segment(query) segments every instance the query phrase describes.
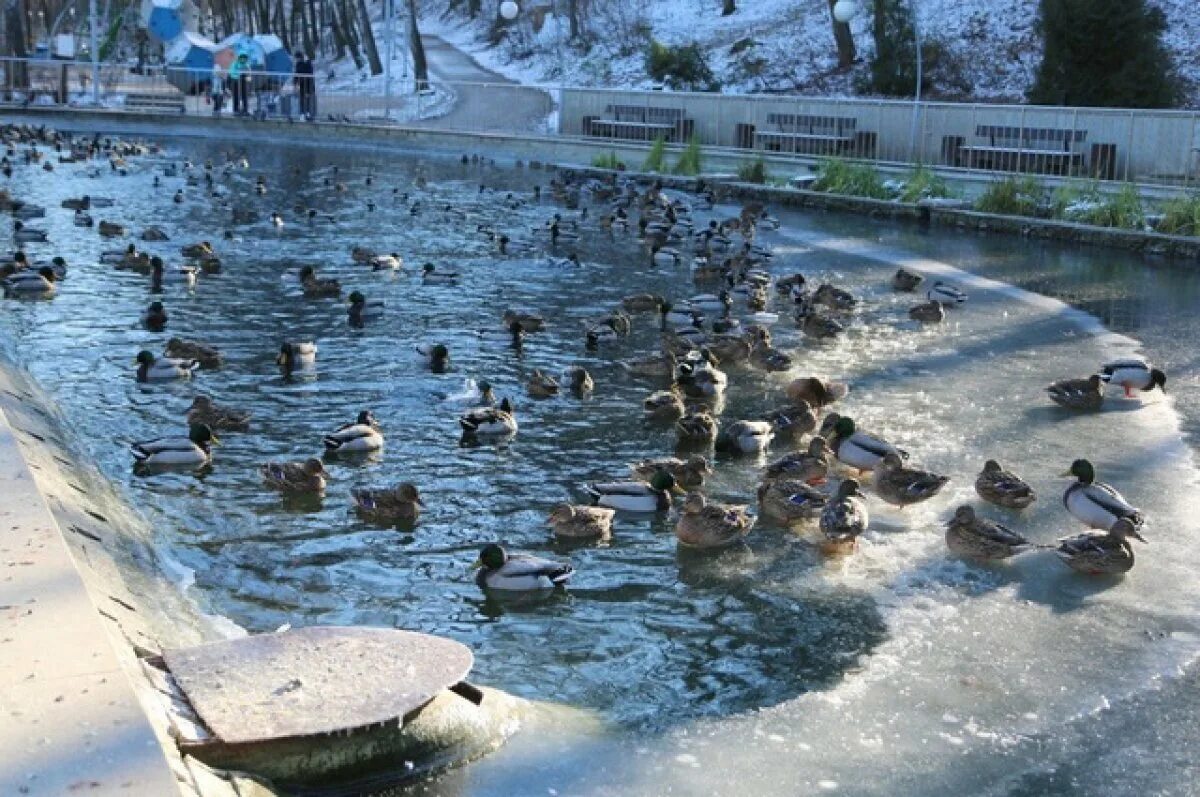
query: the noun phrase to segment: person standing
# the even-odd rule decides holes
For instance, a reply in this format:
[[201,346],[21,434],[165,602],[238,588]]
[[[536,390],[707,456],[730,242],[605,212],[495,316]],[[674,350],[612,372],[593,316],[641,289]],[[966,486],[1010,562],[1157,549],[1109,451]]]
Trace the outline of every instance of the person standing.
[[298,54],[295,66],[295,81],[299,94],[301,115],[311,122],[315,117],[315,88],[314,67],[313,63],[304,52]]
[[242,116],[248,115],[248,92],[250,80],[249,72],[250,68],[248,54],[242,53],[234,61],[229,70],[229,75],[233,97],[233,115]]
[[210,89],[210,94],[214,116],[219,116],[223,106],[225,91],[225,75],[219,64],[214,63],[211,76]]

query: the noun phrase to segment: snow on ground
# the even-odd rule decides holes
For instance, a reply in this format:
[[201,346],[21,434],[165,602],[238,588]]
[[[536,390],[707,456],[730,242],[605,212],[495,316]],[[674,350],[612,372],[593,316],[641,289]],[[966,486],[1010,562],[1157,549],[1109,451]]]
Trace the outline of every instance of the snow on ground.
[[[440,36],[474,56],[484,66],[521,83],[653,88],[643,66],[649,37],[667,44],[700,43],[725,93],[788,92],[852,96],[872,50],[869,13],[861,11],[851,25],[861,61],[850,73],[838,72],[827,4],[818,0],[740,0],[736,15],[720,17],[720,0],[611,0],[593,4],[587,28],[595,36],[589,50],[566,44],[567,23],[548,14],[540,32],[534,33],[528,9],[500,46],[490,47],[486,37],[492,21],[487,15],[473,21],[444,15],[444,3],[429,3],[421,20],[422,31]],[[987,101],[1021,101],[1040,58],[1040,41],[1034,29],[1038,0],[914,0],[925,39],[941,42],[947,55],[934,71],[937,89],[932,96]],[[1196,14],[1196,0],[1150,0],[1165,12],[1169,25],[1165,40],[1187,85],[1190,107],[1200,107],[1200,14]],[[528,0],[527,9],[550,0]]]

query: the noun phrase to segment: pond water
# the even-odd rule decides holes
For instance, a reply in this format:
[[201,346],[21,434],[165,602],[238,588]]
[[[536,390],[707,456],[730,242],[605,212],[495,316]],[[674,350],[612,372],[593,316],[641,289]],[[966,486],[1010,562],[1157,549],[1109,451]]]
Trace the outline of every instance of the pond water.
[[[251,631],[320,623],[384,625],[444,634],[473,648],[478,682],[591,712],[599,725],[554,717],[489,758],[415,789],[438,794],[800,794],[1127,793],[1126,774],[1150,792],[1186,793],[1196,763],[1182,760],[1196,732],[1197,481],[1190,444],[1200,427],[1195,348],[1200,279],[1192,270],[1119,253],[900,227],[852,217],[781,212],[782,229],[761,236],[776,252],[770,271],[832,281],[865,300],[844,337],[813,345],[784,316],[772,334],[799,364],[791,374],[733,371],[723,419],[749,418],[780,404],[786,381],[809,372],[848,380],[853,388],[842,409],[953,480],[935,500],[900,512],[871,499],[872,528],[852,558],[824,560],[807,537],[760,522],[743,547],[709,557],[678,552],[670,517],[619,516],[611,543],[569,547],[551,540],[543,520],[553,502],[582,499],[586,481],[623,476],[629,462],[674,451],[672,430],[642,424],[639,401],[665,384],[627,375],[615,361],[657,349],[656,322],[636,316],[633,335],[596,353],[584,349],[584,324],[635,291],[685,298],[698,292],[686,268],[653,268],[634,238],[585,225],[580,243],[555,247],[532,230],[562,208],[532,193],[550,174],[439,158],[271,145],[248,148],[250,167],[216,171],[221,200],[161,172],[167,160],[226,161],[230,146],[175,141],[166,160],[137,163],[128,176],[87,177],[83,166],[14,175],[12,193],[47,207],[50,244],[28,245],[32,257],[66,256],[72,270],[53,301],[0,304],[2,345],[59,400],[81,445],[155,527],[161,547],[199,603]],[[1067,482],[1055,477],[1081,455],[1147,513],[1150,542],[1124,581],[1083,580],[1041,551],[996,568],[968,564],[947,555],[940,525],[959,503],[975,500],[971,482],[986,458],[997,458],[1032,481],[1041,499],[1022,515],[988,512],[1044,543],[1078,529],[1058,499]],[[138,230],[156,223],[172,241],[145,247],[177,263],[179,245],[208,238],[222,257],[224,272],[152,295],[148,278],[95,264],[101,250],[125,245],[74,227],[60,200],[84,193],[115,198],[118,207],[92,211]],[[178,431],[195,393],[255,412],[251,433],[225,435],[206,474],[134,474],[127,443]],[[319,502],[287,502],[258,484],[258,463],[319,455],[322,435],[371,407],[387,436],[381,456],[331,463],[328,494]],[[1054,379],[1086,375],[1105,360],[1139,351],[1167,368],[1169,392],[1077,417],[1048,406],[1041,388]],[[539,600],[497,601],[480,593],[468,568],[482,543],[499,540],[513,549],[570,559],[579,571],[567,592]],[[223,350],[227,364],[183,384],[136,384],[132,358],[174,336],[205,340]],[[906,319],[912,297],[891,293],[888,278],[898,265],[954,279],[971,293],[970,302],[940,327],[921,330]],[[457,419],[473,381],[486,379],[515,402],[521,432],[506,444],[460,445]],[[416,482],[429,506],[414,529],[381,529],[349,512],[351,487]],[[351,329],[343,300],[303,298],[295,275],[304,264],[386,304],[382,319]],[[557,374],[584,364],[598,383],[592,398],[528,399],[523,386],[534,367]],[[720,459],[706,491],[720,500],[751,501],[762,461]],[[549,323],[518,352],[508,345],[499,318],[507,307],[537,310]],[[286,380],[273,363],[280,341],[316,340],[317,366]],[[402,254],[408,267],[393,276],[351,262],[353,245]],[[483,223],[535,242],[531,253],[502,257],[477,229]],[[433,375],[413,347],[435,341],[450,347],[452,368]],[[416,270],[425,261],[462,273],[458,286],[424,284]],[[139,325],[140,310],[158,298],[171,315],[163,333]],[[258,221],[233,223],[233,209],[256,211]],[[292,209],[298,204],[321,212],[311,224]],[[560,262],[578,250],[581,267]]]

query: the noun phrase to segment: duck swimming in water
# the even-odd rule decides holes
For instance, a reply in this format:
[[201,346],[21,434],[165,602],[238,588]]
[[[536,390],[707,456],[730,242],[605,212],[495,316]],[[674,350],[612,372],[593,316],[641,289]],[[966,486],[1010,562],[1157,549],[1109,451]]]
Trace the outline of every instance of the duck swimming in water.
[[345,424],[323,438],[325,448],[328,453],[361,453],[375,451],[383,447],[384,440],[377,421],[370,410],[362,410],[354,422]]
[[167,357],[155,357],[151,352],[143,350],[136,356],[137,372],[137,382],[166,381],[190,378],[193,372],[200,368],[201,364],[197,360]]
[[413,483],[403,482],[391,488],[381,489],[355,489],[351,491],[357,513],[365,519],[374,521],[393,522],[397,521],[406,522],[416,521],[425,505],[419,494],[418,488]]
[[174,467],[196,467],[208,464],[211,460],[211,446],[220,443],[209,427],[203,424],[195,424],[190,427],[187,437],[167,437],[133,443],[131,451],[138,466],[167,468]]
[[565,585],[576,571],[569,563],[558,562],[524,554],[509,554],[501,545],[489,544],[482,549],[474,567],[478,569],[476,583],[481,589],[504,591],[526,591],[549,590]]

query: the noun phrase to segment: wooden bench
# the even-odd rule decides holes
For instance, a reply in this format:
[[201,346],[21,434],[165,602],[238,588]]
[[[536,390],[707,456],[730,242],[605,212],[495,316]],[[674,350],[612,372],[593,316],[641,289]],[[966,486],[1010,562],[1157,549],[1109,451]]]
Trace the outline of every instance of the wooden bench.
[[626,105],[608,105],[604,117],[584,116],[583,121],[583,133],[588,136],[642,141],[653,141],[660,137],[670,142],[679,142],[688,139],[694,129],[694,120],[687,118],[683,109],[678,108]]
[[176,93],[169,94],[161,93],[129,93],[125,95],[124,108],[131,111],[165,113],[185,113],[185,102],[183,97]]
[[847,117],[781,113],[768,113],[765,126],[759,127],[749,124],[738,124],[735,136],[739,147],[794,154],[825,155],[845,155],[861,157],[874,157],[876,138],[875,133],[857,129],[857,118]]
[[988,170],[1062,175],[1077,174],[1083,171],[1085,157],[1082,148],[1088,131],[1056,128],[1036,128],[995,125],[978,125],[974,134],[982,143],[952,145],[948,151],[955,165]]

